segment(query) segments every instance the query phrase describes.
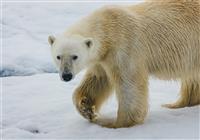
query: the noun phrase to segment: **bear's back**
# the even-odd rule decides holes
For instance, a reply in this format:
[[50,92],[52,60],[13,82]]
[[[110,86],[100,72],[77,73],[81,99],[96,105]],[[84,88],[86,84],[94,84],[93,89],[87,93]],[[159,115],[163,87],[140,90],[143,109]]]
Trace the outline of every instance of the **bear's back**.
[[[142,37],[139,39],[140,45],[147,48],[146,51],[148,58],[149,71],[158,75],[165,77],[180,77],[187,73],[199,73],[200,69],[200,6],[198,1],[184,1],[174,1],[159,3],[155,2],[151,3],[145,3],[142,8],[142,5],[137,12],[142,15],[140,20],[143,21],[141,27],[142,27],[140,33]],[[164,72],[167,75],[163,75]]]

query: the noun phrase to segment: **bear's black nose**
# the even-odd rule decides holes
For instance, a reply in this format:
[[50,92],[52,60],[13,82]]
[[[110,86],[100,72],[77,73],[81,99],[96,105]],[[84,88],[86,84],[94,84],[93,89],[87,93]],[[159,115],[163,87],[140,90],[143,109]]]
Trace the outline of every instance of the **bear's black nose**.
[[71,80],[73,76],[72,73],[65,73],[65,71],[62,75],[63,80],[66,81],[70,81]]

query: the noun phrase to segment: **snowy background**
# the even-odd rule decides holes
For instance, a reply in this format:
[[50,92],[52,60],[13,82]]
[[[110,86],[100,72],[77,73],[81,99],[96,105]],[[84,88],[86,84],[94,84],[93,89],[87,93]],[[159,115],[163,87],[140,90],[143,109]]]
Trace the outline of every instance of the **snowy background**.
[[[199,139],[199,107],[195,107],[172,110],[161,107],[161,104],[173,102],[177,99],[180,86],[177,82],[167,82],[156,80],[152,78],[150,81],[149,113],[145,123],[142,125],[138,125],[130,128],[116,129],[111,129],[103,128],[94,124],[89,123],[80,116],[76,111],[72,103],[72,94],[74,89],[79,83],[85,72],[80,73],[74,80],[69,83],[61,82],[54,66],[50,53],[50,49],[47,40],[48,35],[52,34],[55,35],[65,30],[68,26],[97,8],[107,4],[114,4],[107,2],[82,3],[78,2],[70,3],[47,2],[33,3],[19,3],[6,1],[2,7],[3,17],[0,22],[3,28],[2,64],[2,68],[0,71],[2,93],[1,100],[2,109],[1,120],[1,129],[4,138],[14,138],[18,139],[27,138],[44,138],[49,139],[68,138],[72,139],[91,138],[91,139],[98,138],[114,139],[137,138],[174,138]],[[113,96],[105,105],[102,113],[108,115],[116,115],[117,104]],[[126,4],[117,2],[117,4]]]

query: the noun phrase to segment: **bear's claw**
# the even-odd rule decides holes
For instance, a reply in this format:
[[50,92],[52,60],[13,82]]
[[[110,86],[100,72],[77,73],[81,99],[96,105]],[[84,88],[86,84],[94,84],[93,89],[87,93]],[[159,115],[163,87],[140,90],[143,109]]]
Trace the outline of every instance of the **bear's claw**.
[[79,106],[77,107],[81,115],[85,118],[92,122],[96,120],[97,116],[97,114],[95,112],[95,107],[96,106],[92,105],[92,101],[88,98],[87,97],[83,97],[79,104]]

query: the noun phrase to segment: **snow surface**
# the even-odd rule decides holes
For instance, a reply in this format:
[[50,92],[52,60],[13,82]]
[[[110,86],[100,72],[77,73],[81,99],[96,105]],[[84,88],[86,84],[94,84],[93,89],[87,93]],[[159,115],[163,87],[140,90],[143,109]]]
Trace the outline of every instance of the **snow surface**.
[[[63,32],[65,28],[76,21],[81,17],[87,14],[100,6],[113,3],[106,2],[82,3],[78,2],[74,3],[58,3],[54,2],[50,3],[45,2],[37,3],[18,3],[12,2],[6,3],[4,0],[3,9],[3,20],[0,21],[3,27],[3,67],[0,72],[0,76],[12,76],[8,77],[0,78],[2,82],[1,86],[2,90],[1,103],[2,111],[1,129],[4,139],[9,138],[21,139],[24,138],[35,138],[39,139],[44,138],[49,139],[68,138],[72,139],[91,138],[105,139],[146,138],[172,138],[199,139],[199,107],[194,107],[172,110],[160,107],[164,103],[169,103],[174,101],[178,98],[179,84],[172,82],[167,82],[151,80],[150,85],[150,103],[149,113],[145,123],[130,128],[114,129],[107,129],[90,123],[78,114],[72,103],[72,94],[74,89],[79,83],[84,73],[79,74],[74,80],[69,83],[65,83],[60,80],[58,74],[39,74],[31,76],[21,76],[24,75],[30,75],[38,73],[54,73],[56,70],[53,64],[47,39],[48,35]],[[113,97],[103,106],[102,114],[109,116],[116,116],[117,104],[115,98]]]
[[[149,114],[144,124],[135,126],[130,128],[114,129],[103,128],[97,125],[89,123],[89,122],[81,117],[77,112],[72,102],[72,95],[74,88],[78,85],[83,74],[79,74],[74,80],[68,83],[62,82],[57,74],[39,74],[41,75],[18,77],[9,77],[3,78],[3,122],[2,126],[3,134],[3,138],[52,138],[56,139],[61,138],[79,139],[84,138],[104,138],[109,139],[142,138],[172,138],[199,139],[199,106],[172,110],[161,107],[161,104],[166,103],[170,103],[176,100],[179,86],[176,82],[166,82],[155,80],[151,80],[150,85],[150,103]],[[107,116],[115,116],[117,107],[117,105],[114,97],[107,101],[102,111]]]

